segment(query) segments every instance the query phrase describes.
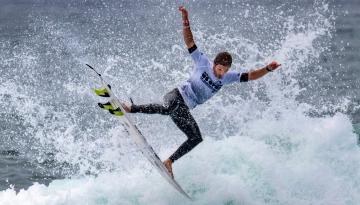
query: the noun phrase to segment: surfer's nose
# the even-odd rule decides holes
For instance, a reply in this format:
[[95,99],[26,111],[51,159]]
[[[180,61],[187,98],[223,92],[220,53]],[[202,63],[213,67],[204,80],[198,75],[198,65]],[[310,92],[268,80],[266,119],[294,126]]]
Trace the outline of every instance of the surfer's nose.
[[221,70],[220,73],[220,78],[223,78],[224,74],[225,76],[226,71],[225,70]]

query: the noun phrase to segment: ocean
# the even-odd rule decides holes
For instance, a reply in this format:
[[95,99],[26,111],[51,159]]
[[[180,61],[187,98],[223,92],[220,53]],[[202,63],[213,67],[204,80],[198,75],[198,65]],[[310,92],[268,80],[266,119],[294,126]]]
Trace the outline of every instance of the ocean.
[[[293,205],[356,205],[360,204],[360,40],[360,0],[312,0],[222,1],[96,0],[0,0],[0,205],[56,205],[79,204],[97,205],[134,204],[145,205],[154,204]],[[173,189],[146,160],[117,119],[97,107],[97,103],[103,100],[93,94],[92,89],[100,85],[96,75],[86,67],[87,63],[97,68],[111,85],[114,92],[125,101],[130,97],[138,104],[162,101],[163,95],[179,85],[189,77],[193,66],[182,37],[182,22],[178,8],[182,4],[189,10],[190,22],[196,44],[212,60],[218,52],[226,50],[233,55],[233,70],[246,71],[261,67],[274,60],[282,64],[281,68],[256,81],[225,86],[210,100],[194,109],[192,113],[200,128],[204,141],[188,154],[173,164],[175,179],[194,200],[190,202]],[[166,159],[186,138],[167,116],[156,115],[130,114],[138,127],[162,159]]]

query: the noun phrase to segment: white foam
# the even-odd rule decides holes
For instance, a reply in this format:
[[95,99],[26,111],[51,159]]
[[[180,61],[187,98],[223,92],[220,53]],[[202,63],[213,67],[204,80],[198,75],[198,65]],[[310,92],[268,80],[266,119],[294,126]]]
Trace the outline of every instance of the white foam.
[[275,129],[270,129],[259,122],[258,126],[252,130],[248,136],[234,136],[221,140],[213,140],[208,138],[193,151],[174,164],[174,170],[176,178],[189,194],[194,197],[195,201],[191,202],[184,198],[168,185],[155,170],[144,172],[143,165],[136,166],[127,172],[102,173],[97,177],[86,177],[58,180],[53,181],[48,187],[38,184],[34,184],[27,190],[21,190],[17,195],[13,189],[4,190],[0,194],[0,204],[48,205],[55,204],[228,204],[339,204],[355,204],[359,203],[360,151],[356,144],[356,136],[352,131],[350,120],[342,114],[338,114],[333,117],[322,118],[318,119],[304,117],[303,121],[296,126],[289,127],[281,121],[270,123]]

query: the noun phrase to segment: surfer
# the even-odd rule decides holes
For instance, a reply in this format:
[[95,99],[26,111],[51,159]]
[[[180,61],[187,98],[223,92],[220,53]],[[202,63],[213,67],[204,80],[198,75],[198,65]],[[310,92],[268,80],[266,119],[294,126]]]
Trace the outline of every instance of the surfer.
[[184,132],[188,139],[167,159],[163,163],[173,178],[172,164],[191,150],[203,140],[198,126],[190,111],[198,105],[202,104],[209,99],[221,89],[223,85],[238,82],[245,82],[258,79],[281,66],[275,61],[262,68],[247,72],[229,71],[232,63],[232,56],[227,52],[219,52],[212,63],[207,56],[198,49],[194,41],[188,17],[188,11],[182,6],[178,8],[182,15],[183,27],[183,36],[184,40],[194,64],[194,69],[190,78],[179,86],[165,95],[163,104],[150,104],[140,105],[124,103],[123,106],[126,111],[132,113],[137,113],[156,114],[169,115],[173,121],[182,132]]

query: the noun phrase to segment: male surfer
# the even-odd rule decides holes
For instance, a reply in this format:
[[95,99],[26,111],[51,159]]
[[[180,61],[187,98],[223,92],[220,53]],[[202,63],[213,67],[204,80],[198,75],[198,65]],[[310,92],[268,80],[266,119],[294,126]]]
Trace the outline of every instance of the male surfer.
[[182,6],[178,8],[182,15],[183,25],[183,34],[184,40],[194,64],[194,69],[192,74],[189,79],[176,88],[171,91],[164,96],[164,104],[151,104],[139,105],[124,103],[123,106],[126,111],[132,113],[161,114],[170,116],[173,121],[182,132],[184,132],[188,139],[167,159],[163,163],[173,178],[172,163],[187,153],[202,141],[202,137],[198,126],[190,111],[198,105],[202,104],[213,96],[224,85],[236,82],[245,82],[258,79],[281,66],[275,61],[262,68],[247,72],[242,73],[235,71],[229,71],[232,63],[232,56],[227,52],[219,52],[212,63],[205,54],[200,51],[195,44],[190,27],[188,16],[188,11]]

